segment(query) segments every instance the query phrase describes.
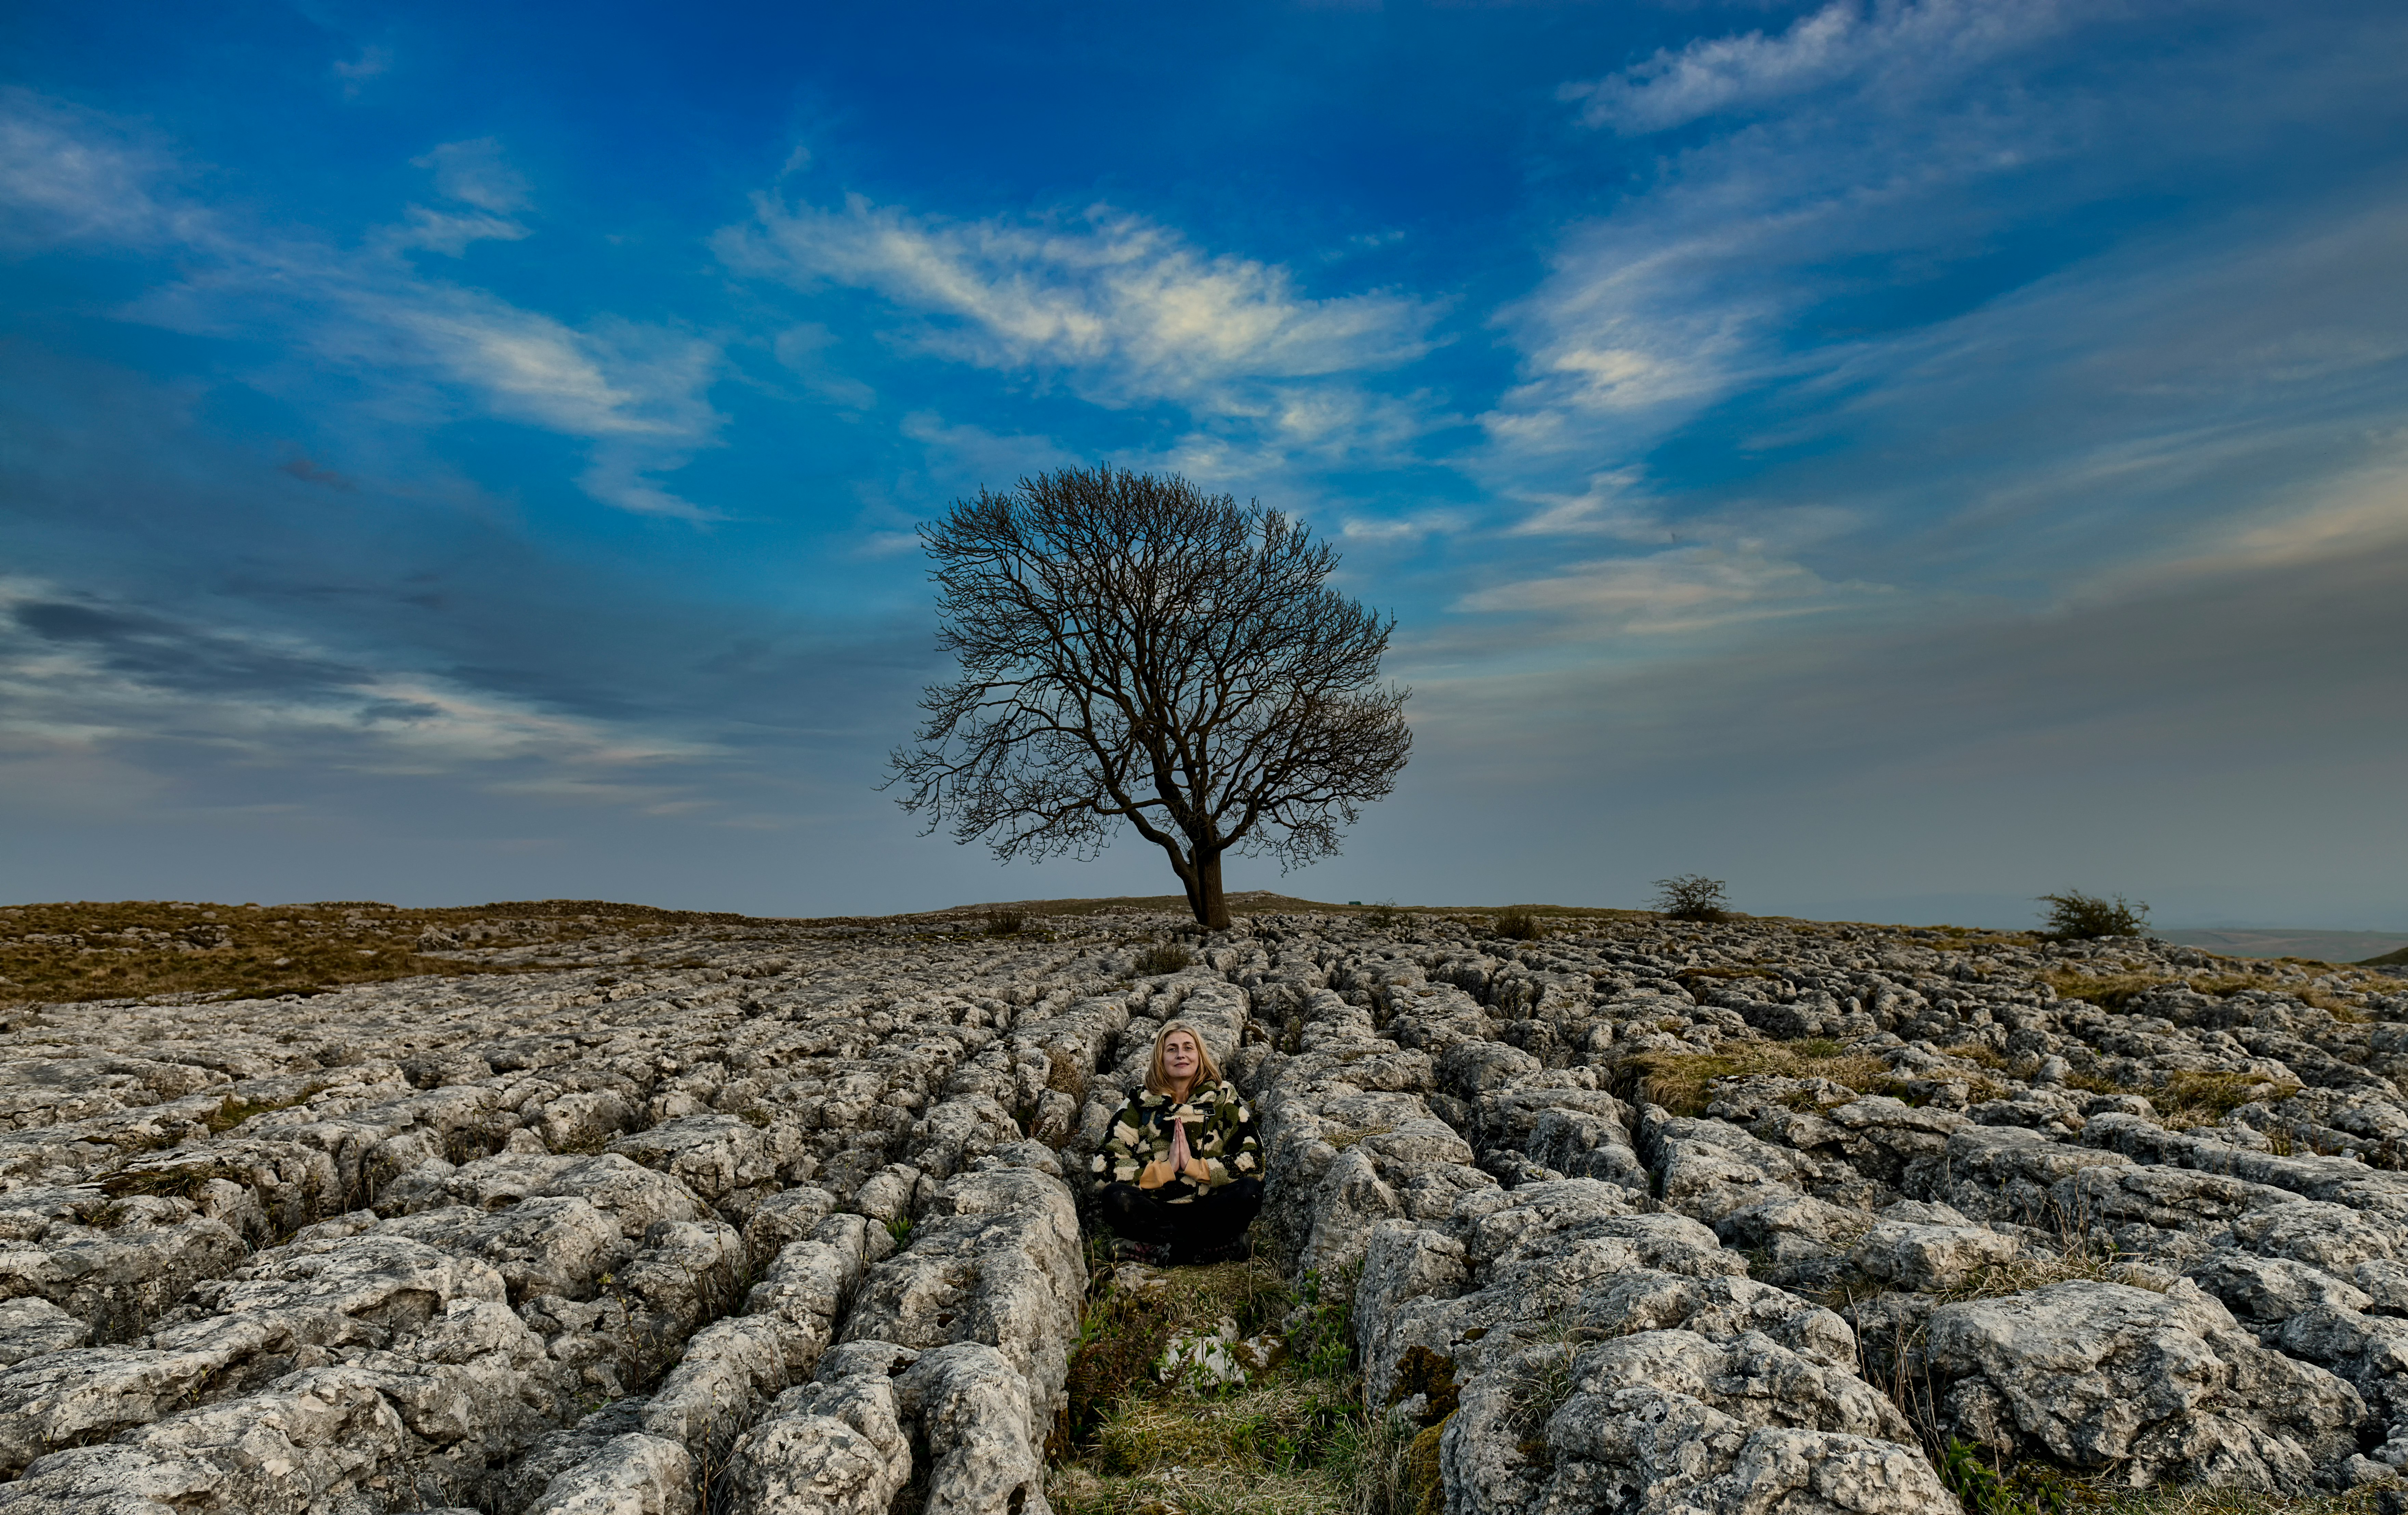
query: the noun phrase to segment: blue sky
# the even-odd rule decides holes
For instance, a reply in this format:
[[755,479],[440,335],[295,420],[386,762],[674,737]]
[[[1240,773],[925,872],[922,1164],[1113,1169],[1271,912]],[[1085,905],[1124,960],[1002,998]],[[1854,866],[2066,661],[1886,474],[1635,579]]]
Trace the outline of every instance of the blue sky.
[[2408,929],[2408,14],[2396,6],[1980,3],[772,7],[346,5],[25,4],[0,20],[0,892],[8,897],[378,898],[423,903],[574,894],[769,913],[880,911],[994,898],[1168,891],[1168,870],[1132,836],[1094,864],[1010,867],[917,830],[874,786],[939,665],[913,527],[958,495],[1070,462],[1167,470],[1300,514],[1342,548],[1347,589],[1399,618],[1390,671],[1414,688],[1415,761],[1336,859],[1294,875],[1238,864],[1230,882],[1336,898],[1639,905],[1664,874],[1706,872],[1752,910],[2019,924],[2034,893],[2074,886],[2145,898],[2160,922]]

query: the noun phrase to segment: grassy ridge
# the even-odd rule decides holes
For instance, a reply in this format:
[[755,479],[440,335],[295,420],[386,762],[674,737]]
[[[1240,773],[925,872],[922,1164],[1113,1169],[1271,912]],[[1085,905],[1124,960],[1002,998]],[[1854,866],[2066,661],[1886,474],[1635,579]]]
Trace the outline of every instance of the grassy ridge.
[[417,909],[363,901],[270,906],[136,901],[53,903],[0,908],[0,1004],[66,1002],[182,993],[261,996],[318,993],[345,985],[416,976],[523,971],[586,955],[581,950],[695,931],[766,925],[740,916],[582,901],[550,901]]

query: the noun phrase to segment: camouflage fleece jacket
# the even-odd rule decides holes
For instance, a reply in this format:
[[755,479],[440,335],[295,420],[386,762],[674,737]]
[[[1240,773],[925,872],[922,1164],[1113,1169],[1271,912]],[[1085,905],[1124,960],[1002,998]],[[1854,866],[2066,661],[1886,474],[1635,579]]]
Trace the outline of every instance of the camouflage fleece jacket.
[[1190,1203],[1201,1193],[1242,1179],[1262,1179],[1262,1160],[1250,1108],[1232,1084],[1224,1079],[1210,1090],[1195,1090],[1184,1104],[1141,1088],[1115,1118],[1107,1141],[1092,1161],[1091,1172],[1099,1183],[1137,1183],[1143,1167],[1171,1154],[1173,1120],[1187,1123],[1190,1153],[1206,1165],[1210,1180],[1204,1187],[1180,1177],[1152,1192],[1169,1203]]

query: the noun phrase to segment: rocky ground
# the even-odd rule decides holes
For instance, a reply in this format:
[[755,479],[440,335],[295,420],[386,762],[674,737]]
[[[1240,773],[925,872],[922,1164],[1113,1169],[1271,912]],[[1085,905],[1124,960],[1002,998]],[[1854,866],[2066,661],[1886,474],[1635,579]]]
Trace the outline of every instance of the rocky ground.
[[1256,914],[1176,968],[1171,917],[1083,915],[991,936],[977,919],[700,926],[498,948],[424,937],[411,950],[484,970],[278,996],[46,1004],[11,1012],[0,1063],[0,1510],[641,1512],[1043,1512],[1090,1281],[1078,1174],[1168,1015],[1193,1021],[1260,1108],[1271,1175],[1260,1245],[1320,1298],[1349,1295],[1367,1410],[1397,1433],[1407,1507],[1473,1511],[1953,1511],[1960,1494],[2211,1483],[2290,1494],[2389,1486],[2408,1441],[2408,984],[2364,970],[2239,963],[2134,940],[2060,945],[1982,933],[1589,917],[1515,941],[1476,918]]

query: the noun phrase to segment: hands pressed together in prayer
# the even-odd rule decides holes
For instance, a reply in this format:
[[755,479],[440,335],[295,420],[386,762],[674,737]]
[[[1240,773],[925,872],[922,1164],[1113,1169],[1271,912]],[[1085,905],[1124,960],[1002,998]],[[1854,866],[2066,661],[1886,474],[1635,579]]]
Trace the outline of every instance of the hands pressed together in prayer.
[[1209,1184],[1209,1171],[1204,1164],[1194,1156],[1188,1145],[1185,1122],[1174,1120],[1171,1149],[1168,1157],[1149,1164],[1140,1171],[1139,1188],[1149,1190],[1158,1188],[1177,1178],[1184,1178],[1200,1186]]

